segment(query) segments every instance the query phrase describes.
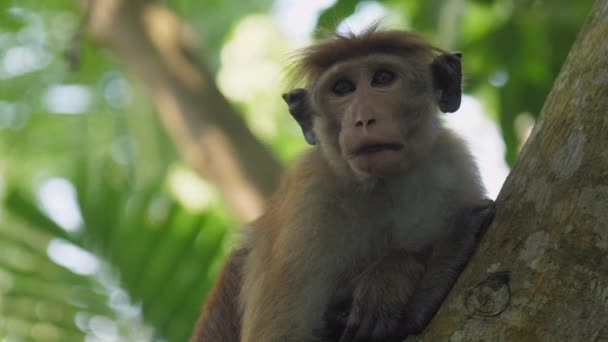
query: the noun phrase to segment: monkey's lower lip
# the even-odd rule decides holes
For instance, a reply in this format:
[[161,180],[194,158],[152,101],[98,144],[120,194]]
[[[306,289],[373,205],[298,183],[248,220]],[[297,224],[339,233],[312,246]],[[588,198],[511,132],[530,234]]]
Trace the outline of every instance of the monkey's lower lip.
[[362,155],[371,154],[387,150],[390,151],[398,151],[403,149],[403,145],[399,143],[376,143],[364,145],[356,149],[352,154],[354,156],[358,156]]

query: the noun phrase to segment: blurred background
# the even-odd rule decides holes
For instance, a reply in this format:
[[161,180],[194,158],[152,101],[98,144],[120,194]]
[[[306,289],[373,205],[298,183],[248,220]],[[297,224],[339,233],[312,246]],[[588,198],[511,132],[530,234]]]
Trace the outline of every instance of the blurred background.
[[[161,94],[146,82],[144,66],[153,63],[153,56],[141,58],[135,63],[124,58],[113,38],[130,39],[130,25],[116,26],[113,35],[104,35],[95,23],[112,11],[99,12],[95,4],[113,5],[122,0],[0,0],[0,341],[185,341],[189,337],[202,304],[227,251],[235,244],[239,224],[259,213],[259,207],[242,214],[226,192],[236,187],[218,186],[213,177],[206,177],[183,149],[183,141],[168,133],[167,109],[156,100]],[[285,72],[291,52],[317,39],[320,28],[357,31],[380,18],[384,27],[416,30],[444,49],[464,52],[465,98],[460,111],[444,116],[446,124],[465,135],[479,163],[490,197],[495,197],[540,111],[545,98],[591,6],[591,1],[551,0],[386,0],[382,1],[298,0],[167,0],[150,2],[166,15],[146,19],[148,29],[169,33],[167,17],[183,25],[179,35],[189,48],[188,57],[202,67],[207,81],[217,85],[230,107],[279,166],[286,165],[307,147],[280,96],[290,84]],[[140,14],[148,2],[141,0],[129,10]]]

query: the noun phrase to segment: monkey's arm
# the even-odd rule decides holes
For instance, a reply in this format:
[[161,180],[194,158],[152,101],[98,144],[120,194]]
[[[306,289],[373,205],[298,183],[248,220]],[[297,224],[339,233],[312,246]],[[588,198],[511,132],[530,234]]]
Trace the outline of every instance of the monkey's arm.
[[324,316],[324,329],[316,335],[322,337],[318,340],[325,341],[391,341],[401,322],[400,317],[400,311],[410,299],[425,270],[424,261],[427,257],[422,254],[416,254],[403,250],[393,250],[379,260],[372,264],[349,284],[340,284],[332,297]]
[[436,244],[427,259],[405,251],[393,251],[369,268],[355,280],[354,289],[347,286],[338,290],[332,299],[324,317],[325,329],[321,335],[325,341],[355,342],[364,341],[402,341],[407,335],[420,333],[431,320],[473,253],[479,239],[492,221],[495,211],[494,201],[487,200],[474,207],[463,211],[453,222],[452,234],[445,237]]
[[469,260],[475,249],[479,240],[483,235],[495,216],[495,203],[487,199],[478,205],[461,213],[453,223],[455,228],[453,234],[438,242],[434,248],[427,264],[427,270],[417,286],[404,312],[403,321],[400,329],[405,335],[420,334],[432,319]]
[[240,341],[241,320],[238,304],[239,297],[242,280],[242,268],[245,257],[248,251],[244,249],[239,249],[232,252],[228,257],[215,285],[206,302],[200,318],[196,326],[195,331],[191,339],[192,342],[207,342],[211,341],[224,342],[236,342]]

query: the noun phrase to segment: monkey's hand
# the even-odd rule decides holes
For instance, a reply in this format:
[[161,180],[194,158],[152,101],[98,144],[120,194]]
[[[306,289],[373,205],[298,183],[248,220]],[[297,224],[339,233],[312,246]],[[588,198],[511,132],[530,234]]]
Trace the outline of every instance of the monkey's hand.
[[[370,267],[355,279],[354,288],[350,296],[338,293],[330,304],[328,313],[335,316],[326,323],[333,325],[334,340],[338,338],[340,342],[360,342],[401,341],[405,336],[399,327],[402,322],[402,313],[425,269],[423,261],[411,254],[403,251],[395,251]],[[337,334],[337,330],[343,333]]]
[[485,234],[495,215],[497,209],[493,200],[483,200],[471,208],[465,208],[455,221],[454,234],[439,242],[428,260],[426,272],[420,281],[406,308],[403,313],[403,321],[400,329],[405,332],[405,335],[420,334],[430,322],[474,252],[480,239]]

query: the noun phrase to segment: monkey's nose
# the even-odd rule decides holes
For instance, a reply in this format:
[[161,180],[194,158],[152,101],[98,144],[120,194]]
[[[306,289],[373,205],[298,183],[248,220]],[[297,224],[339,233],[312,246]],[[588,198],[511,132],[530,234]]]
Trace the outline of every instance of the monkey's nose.
[[372,128],[377,124],[376,119],[369,119],[365,120],[357,120],[355,123],[355,127],[360,128]]

